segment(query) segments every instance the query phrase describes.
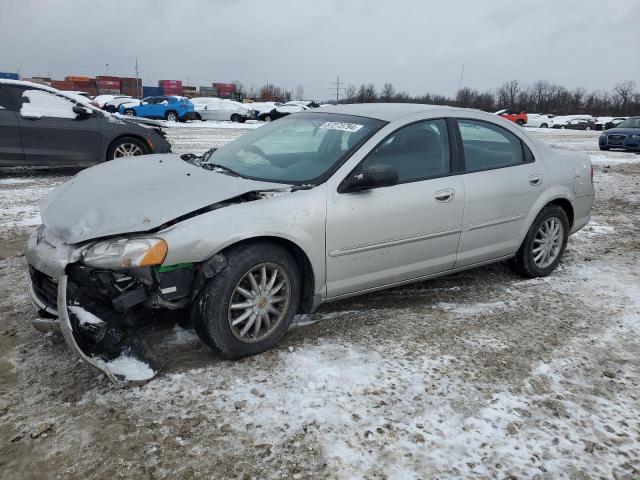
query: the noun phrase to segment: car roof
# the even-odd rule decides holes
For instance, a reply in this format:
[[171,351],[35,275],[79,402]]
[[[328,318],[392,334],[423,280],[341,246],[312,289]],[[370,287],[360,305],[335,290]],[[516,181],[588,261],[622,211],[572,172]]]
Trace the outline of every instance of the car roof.
[[28,87],[37,89],[47,91],[51,93],[68,98],[72,100],[77,103],[83,99],[84,99],[83,105],[96,109],[97,108],[90,104],[88,99],[79,95],[75,96],[71,93],[63,91],[44,85],[31,82],[16,80],[4,79],[0,79],[0,84],[20,86]]
[[318,109],[309,110],[306,112],[329,113],[333,113],[359,116],[377,119],[390,122],[418,113],[432,113],[441,112],[444,114],[459,114],[463,112],[467,112],[471,110],[462,108],[445,106],[421,104],[395,103],[368,103],[364,104],[349,104],[326,107],[322,107]]

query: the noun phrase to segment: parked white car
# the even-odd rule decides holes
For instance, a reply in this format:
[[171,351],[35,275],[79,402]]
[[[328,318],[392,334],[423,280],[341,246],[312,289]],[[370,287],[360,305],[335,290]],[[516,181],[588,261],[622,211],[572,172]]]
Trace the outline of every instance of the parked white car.
[[536,114],[530,113],[532,114],[527,114],[528,122],[524,125],[527,127],[544,128],[548,128],[551,124],[552,119],[548,115],[542,114]]
[[206,97],[197,97],[191,99],[200,120],[228,121],[244,123],[247,120],[253,118],[253,111],[247,104],[243,104],[235,101],[225,99]]

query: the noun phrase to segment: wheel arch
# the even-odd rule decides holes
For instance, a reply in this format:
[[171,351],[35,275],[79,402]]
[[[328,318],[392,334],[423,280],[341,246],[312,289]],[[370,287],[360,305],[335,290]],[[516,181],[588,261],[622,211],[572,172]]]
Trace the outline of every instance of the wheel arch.
[[290,252],[294,257],[300,269],[301,275],[301,298],[297,313],[309,313],[313,310],[316,276],[310,258],[300,246],[291,240],[282,237],[267,235],[263,235],[244,239],[228,244],[219,253],[223,254],[231,248],[236,248],[240,246],[255,243],[273,243],[281,246]]
[[551,204],[560,206],[566,212],[569,222],[569,231],[572,227],[575,220],[575,214],[572,202],[573,196],[567,188],[563,186],[558,185],[551,188],[544,194],[540,196],[527,215],[526,220],[523,224],[519,239],[519,244],[522,244],[532,224],[540,212],[547,206]]

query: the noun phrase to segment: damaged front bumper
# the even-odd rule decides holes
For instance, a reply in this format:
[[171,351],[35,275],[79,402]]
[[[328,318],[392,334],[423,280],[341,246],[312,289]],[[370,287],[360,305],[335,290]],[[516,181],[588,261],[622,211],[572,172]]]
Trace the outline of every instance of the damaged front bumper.
[[74,249],[54,239],[44,239],[40,230],[40,237],[35,235],[28,241],[27,254],[31,280],[28,292],[41,317],[58,317],[37,319],[32,322],[35,328],[42,331],[59,331],[69,346],[83,360],[106,374],[109,379],[115,382],[131,381],[136,382],[148,381],[158,373],[162,364],[151,345],[143,337],[144,329],[139,326],[149,324],[148,312],[154,309],[178,309],[187,307],[191,303],[196,269],[190,263],[169,267],[152,267],[112,270],[88,266],[79,261],[78,249]]

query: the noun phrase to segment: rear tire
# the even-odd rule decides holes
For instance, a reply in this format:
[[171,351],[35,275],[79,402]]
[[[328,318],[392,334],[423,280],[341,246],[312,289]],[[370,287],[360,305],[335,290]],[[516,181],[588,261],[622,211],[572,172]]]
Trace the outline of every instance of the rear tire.
[[[554,204],[548,204],[542,209],[533,222],[520,248],[513,259],[509,259],[509,266],[516,273],[528,278],[542,277],[550,274],[556,267],[560,261],[566,247],[570,227],[567,215],[563,208]],[[557,235],[549,236],[549,241],[545,244],[545,227],[552,226],[550,232],[557,228]],[[550,252],[548,258],[545,256],[546,248]],[[543,258],[538,258],[541,254]]]
[[522,127],[524,126],[525,122],[522,120],[517,120],[516,123],[517,124]]
[[563,125],[559,127],[561,128],[559,129],[561,129],[565,130],[567,127]]
[[230,118],[231,122],[238,123],[240,122],[240,116],[237,114],[232,114]]
[[[227,261],[225,268],[208,280],[192,304],[192,317],[195,329],[202,341],[218,354],[226,358],[235,359],[260,353],[274,346],[284,337],[298,309],[301,289],[300,270],[294,257],[282,246],[269,243],[250,243],[230,248],[225,254]],[[248,275],[253,275],[256,285],[252,287]],[[243,320],[242,315],[250,315]],[[266,313],[268,320],[264,319]],[[273,311],[267,310],[273,307]]]
[[602,151],[606,151],[610,150],[610,147],[600,147],[598,148]]
[[144,143],[137,139],[132,137],[123,137],[118,139],[111,144],[107,152],[107,160],[111,160],[124,157],[145,155],[150,153],[148,148],[144,144]]
[[543,123],[540,127],[541,128],[548,128],[548,124],[547,123]]
[[269,115],[265,115],[264,120],[264,121],[268,123],[272,121],[272,117]]
[[586,131],[590,131],[593,129],[589,126],[588,126],[586,127],[585,128]]

